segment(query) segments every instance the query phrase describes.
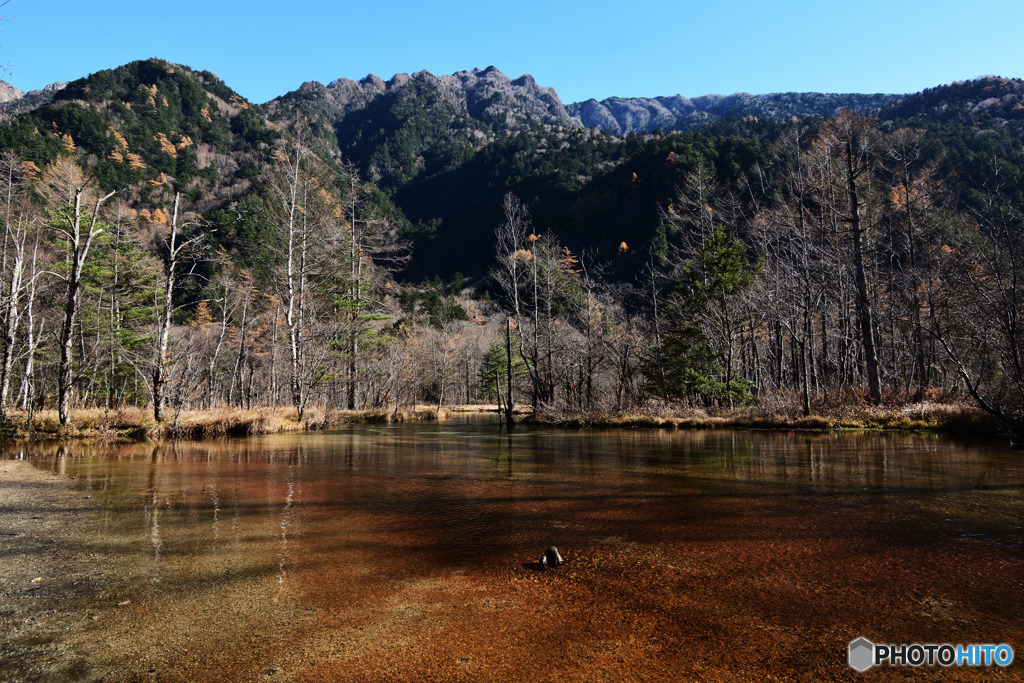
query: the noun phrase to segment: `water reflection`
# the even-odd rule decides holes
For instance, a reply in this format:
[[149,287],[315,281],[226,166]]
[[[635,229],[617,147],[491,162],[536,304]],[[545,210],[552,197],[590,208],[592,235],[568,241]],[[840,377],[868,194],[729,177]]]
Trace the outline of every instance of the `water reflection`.
[[0,458],[26,458],[61,475],[81,477],[88,489],[114,472],[120,479],[138,476],[140,463],[147,463],[147,491],[155,495],[158,490],[154,478],[163,471],[180,485],[196,484],[196,464],[203,464],[203,484],[211,508],[220,509],[219,490],[225,472],[242,472],[247,466],[280,471],[285,480],[305,476],[296,470],[337,477],[358,475],[395,476],[490,476],[507,479],[551,474],[579,476],[612,470],[623,475],[689,477],[784,483],[820,490],[865,487],[877,489],[958,489],[1018,482],[1022,467],[1020,454],[991,446],[962,444],[936,436],[868,434],[730,432],[726,431],[593,431],[519,430],[510,435],[485,426],[440,427],[436,425],[397,425],[335,433],[282,436],[157,445],[79,443],[65,444],[6,444],[0,447]]
[[[288,538],[289,530],[292,524],[293,503],[295,499],[296,490],[295,463],[289,463],[286,473],[285,481],[286,485],[286,493],[280,520],[280,543],[278,553],[278,584],[283,586],[286,572],[286,567],[290,559],[288,549]],[[301,447],[297,450],[301,451]]]
[[[700,520],[744,517],[743,499],[834,511],[868,507],[886,518],[928,529],[946,524],[950,534],[997,535],[1001,547],[1020,552],[1019,506],[1024,500],[1024,461],[1015,453],[985,444],[966,445],[934,436],[706,431],[569,431],[520,428],[509,434],[491,423],[467,423],[362,427],[339,432],[155,445],[57,444],[6,444],[0,458],[24,457],[41,467],[70,478],[102,504],[105,532],[145,548],[153,582],[164,580],[167,567],[219,573],[240,571],[272,573],[282,588],[295,568],[344,560],[354,564],[383,552],[405,553],[433,563],[466,564],[488,553],[517,552],[520,545],[545,545],[557,534],[581,542],[604,537],[661,533],[698,534]],[[626,532],[610,521],[613,511],[631,515]],[[739,525],[728,533],[756,533],[752,527]]]
[[158,562],[163,543],[160,538],[160,529],[159,522],[160,506],[158,482],[158,470],[160,447],[155,447],[151,456],[148,481],[146,492],[148,497],[147,503],[143,509],[144,515],[149,531],[149,544],[152,551],[152,558]]

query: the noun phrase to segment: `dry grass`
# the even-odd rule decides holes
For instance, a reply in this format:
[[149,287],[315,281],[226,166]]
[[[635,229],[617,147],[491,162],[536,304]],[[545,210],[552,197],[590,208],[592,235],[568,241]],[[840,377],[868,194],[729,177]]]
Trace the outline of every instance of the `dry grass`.
[[803,416],[797,406],[787,409],[766,410],[762,407],[749,407],[713,414],[697,409],[683,415],[653,413],[631,414],[581,413],[541,413],[530,417],[533,423],[575,428],[631,428],[704,429],[727,428],[814,431],[835,430],[874,430],[924,432],[988,433],[994,428],[993,420],[981,410],[966,404],[942,404],[928,401],[897,406],[881,406],[862,405],[831,407],[819,414]]
[[176,423],[169,421],[164,428],[164,437],[197,439],[227,436],[240,436],[304,431],[321,428],[326,420],[322,411],[308,410],[300,422],[295,408],[270,408],[265,407],[247,410],[232,408],[221,408],[212,410],[183,412]]
[[21,411],[11,411],[5,436],[13,438],[100,439],[115,441],[136,441],[149,439],[172,438],[195,439],[317,430],[330,426],[326,412],[321,408],[310,408],[299,422],[295,408],[276,408],[263,407],[247,410],[226,407],[208,410],[184,411],[176,417],[172,412],[161,426],[154,420],[151,408],[124,408],[116,410],[93,408],[73,410],[69,425],[62,427],[59,423],[58,413],[53,410],[38,411],[32,416],[31,425],[27,421],[27,414]]
[[53,410],[35,411],[29,425],[27,412],[17,410],[9,411],[6,431],[8,436],[20,438],[49,438],[64,439],[87,438],[114,440],[143,440],[156,434],[157,424],[152,416],[152,411],[139,408],[124,408],[116,410],[98,408],[75,410],[69,425],[61,427],[57,411]]
[[839,427],[845,429],[893,430],[898,431],[936,431],[970,433],[983,433],[998,429],[992,418],[981,410],[971,405],[961,403],[951,404],[926,401],[892,406],[854,406],[840,412],[833,418]]
[[338,411],[334,416],[334,422],[342,424],[380,424],[404,422],[443,421],[451,416],[452,411],[443,407],[439,410],[435,406],[417,405],[417,406],[402,408],[396,411],[383,409],[369,410],[350,410]]
[[320,406],[308,407],[300,421],[296,409],[289,407],[261,407],[250,409],[224,407],[207,410],[184,411],[177,415],[170,411],[162,426],[153,419],[151,408],[129,408],[110,410],[98,408],[80,409],[72,412],[71,423],[65,427],[60,426],[57,412],[53,410],[36,411],[29,425],[25,412],[11,411],[6,428],[0,435],[8,438],[101,439],[116,441],[134,441],[165,438],[182,439],[199,439],[321,430],[333,426],[346,424],[430,421],[445,420],[452,414],[449,409],[420,405],[399,410],[329,411]]
[[[26,424],[27,414],[12,410],[6,427],[0,435],[9,438],[100,439],[130,441],[166,438],[195,439],[321,430],[332,426],[350,424],[443,421],[452,416],[453,410],[419,405],[398,410],[328,411],[321,407],[309,407],[300,421],[294,408],[261,407],[252,409],[226,408],[182,412],[176,419],[172,412],[161,427],[153,419],[151,409],[133,408],[110,410],[97,408],[74,410],[70,426],[60,427],[56,410],[36,411],[30,425]],[[572,428],[741,429],[798,430],[874,430],[952,432],[971,434],[989,433],[998,428],[989,416],[969,404],[924,402],[893,406],[850,405],[817,406],[821,414],[802,416],[797,405],[771,409],[755,406],[713,414],[697,409],[684,414],[668,414],[662,406],[643,413],[614,414],[594,412],[570,413],[545,412],[526,416],[526,422]]]

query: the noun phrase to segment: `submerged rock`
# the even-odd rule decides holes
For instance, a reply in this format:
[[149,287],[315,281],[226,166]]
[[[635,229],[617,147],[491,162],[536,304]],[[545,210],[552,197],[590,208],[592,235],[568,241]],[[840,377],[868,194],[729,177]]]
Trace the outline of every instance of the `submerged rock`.
[[560,566],[563,562],[563,558],[561,557],[557,548],[552,546],[546,550],[541,559],[540,563],[543,569],[547,569],[548,566],[555,567]]

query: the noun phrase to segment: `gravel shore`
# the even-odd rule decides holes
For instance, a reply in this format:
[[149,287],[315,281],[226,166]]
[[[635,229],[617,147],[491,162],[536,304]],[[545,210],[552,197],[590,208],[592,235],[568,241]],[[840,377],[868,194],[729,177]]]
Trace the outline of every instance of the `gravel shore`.
[[100,680],[105,672],[89,668],[83,655],[70,646],[70,635],[92,627],[105,618],[103,612],[88,606],[105,601],[116,610],[114,581],[110,577],[111,558],[104,556],[99,547],[89,549],[81,540],[97,510],[90,497],[74,491],[66,479],[38,470],[25,461],[0,460],[0,632],[0,676],[5,680]]

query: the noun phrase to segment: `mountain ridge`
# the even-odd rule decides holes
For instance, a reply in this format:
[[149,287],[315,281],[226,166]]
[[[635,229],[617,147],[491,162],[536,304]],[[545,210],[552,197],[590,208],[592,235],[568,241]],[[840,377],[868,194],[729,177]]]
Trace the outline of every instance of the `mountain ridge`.
[[538,85],[531,75],[510,78],[492,66],[437,76],[426,71],[395,75],[387,81],[371,74],[359,80],[310,81],[264,105],[249,104],[212,73],[160,60],[147,60],[96,73],[44,92],[50,100],[28,112],[2,117],[0,144],[42,167],[70,148],[87,164],[105,189],[123,188],[140,207],[166,205],[170,199],[164,178],[172,179],[196,209],[224,221],[223,237],[254,263],[263,258],[258,248],[247,251],[238,245],[269,245],[265,208],[273,197],[259,195],[261,174],[276,150],[301,143],[341,174],[351,170],[383,192],[374,200],[385,206],[414,245],[413,278],[462,272],[474,277],[484,275],[504,194],[511,191],[528,203],[540,230],[553,229],[577,254],[593,246],[610,255],[625,241],[631,251],[616,257],[623,264],[655,237],[661,219],[694,169],[705,168],[727,185],[767,158],[788,117],[809,116],[812,129],[844,103],[858,105],[884,124],[916,125],[942,141],[951,168],[966,168],[980,143],[995,148],[1024,131],[1024,81],[990,78],[938,87],[910,95],[781,94],[648,98],[611,98],[588,106],[607,117],[608,126],[585,127],[573,104],[563,105],[554,89]]
[[69,82],[55,82],[47,85],[40,89],[25,92],[0,79],[0,114],[12,115],[29,111],[52,101],[57,93],[67,86]]
[[[367,108],[380,98],[393,98],[411,84],[435,90],[457,115],[467,116],[485,125],[488,138],[541,124],[605,131],[614,135],[647,134],[655,131],[692,130],[728,117],[782,120],[809,116],[828,117],[842,108],[873,115],[901,111],[901,102],[923,102],[922,94],[962,84],[1019,81],[995,76],[987,76],[941,85],[913,93],[837,93],[810,91],[792,91],[758,94],[739,92],[726,95],[710,94],[688,97],[680,94],[649,97],[612,97],[563,103],[554,87],[539,85],[530,73],[511,78],[492,65],[482,69],[477,68],[436,75],[426,70],[410,73],[395,73],[388,81],[372,73],[358,80],[340,76],[325,85],[317,81],[306,81],[296,89],[259,105],[272,116],[283,108],[301,101],[322,115],[337,119]],[[10,116],[48,103],[68,83],[58,82],[26,93],[0,79],[0,109]]]
[[492,65],[484,69],[465,70],[446,75],[435,75],[425,70],[413,73],[396,73],[386,81],[372,73],[359,80],[338,78],[325,85],[315,81],[305,82],[297,89],[264,103],[271,115],[283,104],[305,96],[326,99],[346,114],[367,107],[374,98],[391,96],[414,80],[444,90],[449,101],[464,113],[484,122],[496,132],[502,127],[513,131],[534,125],[559,125],[571,128],[584,127],[619,135],[693,129],[730,116],[764,118],[779,120],[809,116],[828,116],[843,108],[874,114],[908,94],[864,93],[784,92],[763,94],[735,93],[729,95],[707,94],[690,98],[680,94],[651,97],[610,97],[599,101],[593,98],[578,102],[563,103],[553,87],[539,85],[529,73],[513,79]]
[[809,116],[830,116],[840,109],[849,109],[863,113],[874,112],[906,96],[891,94],[824,93],[814,92],[790,92],[753,95],[741,92],[728,95],[704,95],[690,99],[681,95],[631,98],[613,97],[599,101],[591,99],[566,105],[566,110],[586,127],[606,131],[618,135],[633,133],[650,133],[656,130],[689,130],[729,116],[768,118],[779,120]]
[[[264,103],[271,115],[284,104],[298,100],[314,98],[328,100],[344,114],[364,108],[375,98],[392,96],[411,83],[423,84],[443,91],[447,101],[457,109],[494,127],[505,125],[508,129],[536,123],[546,124],[575,125],[553,88],[538,85],[532,75],[524,74],[513,80],[492,65],[484,69],[463,70],[447,75],[436,75],[426,70],[410,73],[397,73],[386,81],[372,73],[357,81],[347,78],[338,78],[325,85],[317,81],[307,81],[297,89]],[[524,108],[520,113],[493,107],[494,102],[502,95],[516,99]]]
[[453,169],[499,137],[507,137],[540,125],[579,129],[581,124],[569,116],[554,89],[539,86],[530,74],[511,79],[493,66],[437,76],[427,71],[397,74],[387,81],[371,74],[358,81],[340,77],[326,85],[312,80],[297,89],[262,105],[269,118],[284,126],[298,114],[332,129],[339,154],[356,161],[365,177],[391,192],[415,177]]

